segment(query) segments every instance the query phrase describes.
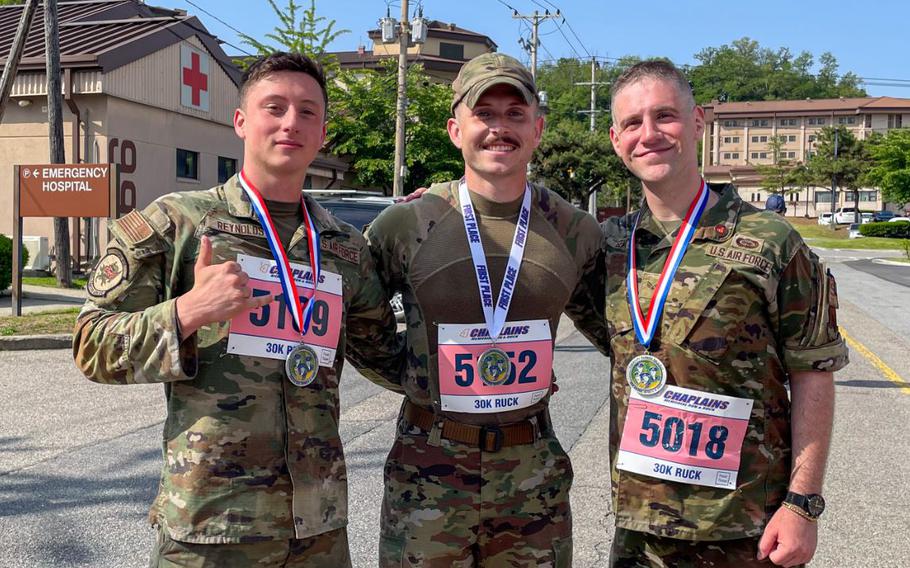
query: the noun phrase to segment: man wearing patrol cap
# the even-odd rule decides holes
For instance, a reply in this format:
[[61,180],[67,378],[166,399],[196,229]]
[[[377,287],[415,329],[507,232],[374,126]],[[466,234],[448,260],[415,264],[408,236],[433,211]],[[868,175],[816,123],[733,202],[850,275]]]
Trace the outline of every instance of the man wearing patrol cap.
[[837,295],[834,280],[792,227],[780,216],[743,203],[732,186],[712,192],[698,173],[697,148],[705,126],[703,110],[696,106],[686,76],[666,61],[646,61],[628,68],[613,85],[611,140],[617,154],[642,183],[644,197],[640,210],[604,223],[607,276],[606,313],[610,332],[612,365],[610,446],[616,530],[610,562],[613,567],[707,567],[796,566],[811,560],[816,546],[818,518],[825,508],[821,493],[834,409],[833,372],[847,364],[847,352],[836,322]]
[[530,566],[571,566],[570,460],[554,435],[547,408],[553,388],[553,341],[561,313],[566,312],[590,340],[605,349],[607,338],[601,309],[595,307],[602,295],[601,233],[594,219],[545,188],[527,182],[527,166],[545,128],[531,72],[510,56],[490,52],[465,63],[454,83],[453,117],[448,120],[449,139],[462,151],[466,169],[463,179],[432,186],[420,199],[388,208],[370,226],[366,234],[381,277],[388,289],[402,291],[407,322],[407,367],[397,381],[406,396],[399,419],[397,438],[386,462],[381,525],[380,560],[381,567]]
[[150,566],[297,566],[337,568],[351,565],[347,537],[347,476],[338,425],[339,413],[338,385],[345,356],[396,366],[401,359],[394,318],[360,231],[334,217],[301,191],[307,170],[324,141],[327,97],[323,72],[319,64],[300,54],[275,53],[255,61],[243,76],[234,130],[245,143],[241,174],[210,190],[172,193],[111,223],[112,241],[88,282],[88,300],[77,318],[73,351],[77,366],[94,382],[113,384],[163,383],[167,408],[162,446],[164,460],[158,494],[148,518],[160,531]]

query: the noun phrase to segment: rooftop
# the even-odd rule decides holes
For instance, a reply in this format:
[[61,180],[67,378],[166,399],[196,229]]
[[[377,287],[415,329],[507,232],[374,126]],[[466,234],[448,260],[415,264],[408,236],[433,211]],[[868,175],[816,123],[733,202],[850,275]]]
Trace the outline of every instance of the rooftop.
[[910,99],[889,97],[862,97],[856,98],[815,99],[795,100],[729,102],[720,102],[714,101],[704,106],[706,110],[712,110],[715,116],[723,116],[742,115],[749,116],[761,114],[857,114],[864,111],[873,110],[880,112],[895,111],[910,112]]

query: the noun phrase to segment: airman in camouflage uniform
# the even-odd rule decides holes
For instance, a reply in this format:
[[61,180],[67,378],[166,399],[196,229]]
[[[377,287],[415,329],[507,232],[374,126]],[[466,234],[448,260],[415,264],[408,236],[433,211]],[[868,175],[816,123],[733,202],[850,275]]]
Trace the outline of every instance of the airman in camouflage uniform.
[[[319,235],[322,274],[341,275],[340,314],[316,308],[310,330],[318,335],[333,317],[340,328],[334,359],[322,362],[314,381],[302,387],[288,382],[284,359],[235,354],[228,349],[233,324],[248,317],[254,325],[289,327],[292,318],[285,304],[260,291],[238,262],[241,254],[256,257],[267,272],[273,258],[262,227],[236,175],[223,184],[205,191],[172,193],[111,223],[112,241],[89,280],[89,298],[77,319],[74,340],[75,363],[92,381],[109,384],[164,383],[167,406],[162,448],[164,461],[159,490],[148,518],[159,528],[159,545],[152,558],[152,566],[350,566],[347,536],[347,477],[338,426],[339,414],[338,385],[346,352],[377,365],[399,365],[400,349],[387,296],[379,282],[365,240],[355,228],[334,218],[308,195],[303,199]],[[324,140],[325,92],[321,67],[301,55],[276,54],[260,60],[245,74],[240,108],[235,115],[235,129],[245,142],[244,174],[258,186],[267,203],[290,261],[310,265],[309,238],[300,205],[300,191],[307,168]],[[279,207],[291,212],[278,220]]]
[[[397,437],[385,466],[380,549],[380,567],[468,567],[472,566],[571,567],[571,516],[568,493],[572,482],[571,462],[552,431],[548,411],[552,372],[548,362],[561,313],[566,312],[594,343],[606,347],[606,328],[596,298],[603,299],[602,236],[595,220],[544,187],[530,185],[530,216],[524,253],[500,343],[502,350],[509,350],[510,382],[543,385],[536,399],[519,402],[519,396],[498,395],[495,386],[481,387],[482,351],[456,353],[454,374],[446,361],[474,337],[489,338],[462,212],[459,181],[434,185],[420,199],[388,208],[371,225],[366,233],[382,279],[389,289],[402,291],[407,323],[407,365],[398,390],[406,395],[399,421]],[[486,54],[466,63],[455,82],[454,118],[449,121],[450,138],[462,151],[466,164],[464,183],[477,217],[493,299],[502,284],[526,186],[526,167],[544,126],[537,109],[536,89],[530,73],[514,59],[500,54]],[[507,342],[507,336],[520,337],[536,324],[548,329],[537,352]],[[456,328],[456,341],[443,341],[444,329]]]
[[[612,141],[617,152],[644,185],[642,210],[604,223],[607,276],[607,313],[613,367],[610,442],[616,532],[612,556],[613,566],[721,566],[796,565],[807,562],[814,553],[817,527],[814,520],[782,505],[787,492],[820,494],[833,412],[833,372],[847,364],[847,352],[836,323],[837,296],[834,280],[784,218],[742,202],[731,185],[711,196],[673,280],[653,341],[647,350],[636,337],[628,292],[629,250],[633,224],[638,218],[635,241],[639,305],[646,315],[673,242],[700,186],[695,152],[704,126],[702,110],[695,106],[683,75],[666,62],[646,62],[630,68],[614,85]],[[658,411],[640,413],[643,404],[657,405],[685,389],[691,404],[717,408],[721,396],[749,402],[736,480],[727,488],[702,480],[692,458],[705,452],[695,432],[703,425],[694,417],[674,434]],[[621,462],[623,451],[636,446],[638,440],[663,449],[678,474],[689,471],[689,479],[660,477],[673,468],[633,472]],[[648,353],[666,365],[665,387],[632,400],[634,379],[627,379],[627,368],[634,359]],[[737,442],[724,426],[716,438],[732,452]],[[636,423],[626,423],[635,410]]]

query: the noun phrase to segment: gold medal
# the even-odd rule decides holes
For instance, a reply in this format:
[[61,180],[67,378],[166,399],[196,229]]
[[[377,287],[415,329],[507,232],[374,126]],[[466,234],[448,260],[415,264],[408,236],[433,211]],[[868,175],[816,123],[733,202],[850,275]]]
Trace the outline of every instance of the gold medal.
[[493,347],[483,352],[478,359],[478,369],[481,379],[486,386],[496,386],[504,384],[509,378],[511,373],[511,362],[507,353],[501,349]]
[[302,387],[307,386],[313,382],[318,374],[319,364],[318,356],[315,350],[304,344],[299,344],[291,350],[286,360],[286,373],[291,383],[297,386]]
[[639,355],[632,359],[627,366],[626,375],[627,380],[630,386],[643,396],[647,396],[659,393],[663,389],[666,384],[667,378],[667,372],[665,366],[658,358],[648,354]]

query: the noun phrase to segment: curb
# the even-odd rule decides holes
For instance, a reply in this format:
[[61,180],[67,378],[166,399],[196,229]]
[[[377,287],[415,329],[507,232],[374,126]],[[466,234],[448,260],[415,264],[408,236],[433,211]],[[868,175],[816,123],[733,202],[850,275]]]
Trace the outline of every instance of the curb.
[[50,335],[32,335],[0,337],[0,351],[30,350],[45,349],[68,349],[72,347],[73,336],[70,334],[54,334]]

